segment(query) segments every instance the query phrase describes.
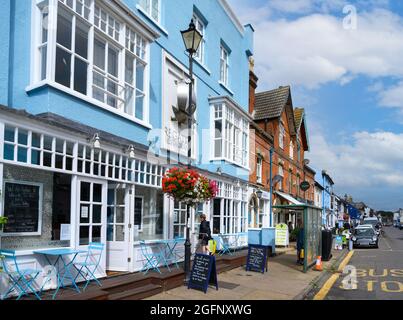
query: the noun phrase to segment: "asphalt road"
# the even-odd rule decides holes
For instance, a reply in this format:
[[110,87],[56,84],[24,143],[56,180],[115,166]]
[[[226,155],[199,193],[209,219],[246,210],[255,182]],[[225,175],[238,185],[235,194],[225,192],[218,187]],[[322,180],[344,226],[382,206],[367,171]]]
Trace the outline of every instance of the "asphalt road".
[[384,227],[385,234],[380,238],[379,249],[360,249],[354,249],[354,253],[348,265],[344,271],[346,273],[340,276],[331,289],[325,299],[326,300],[403,300],[403,231],[393,227]]

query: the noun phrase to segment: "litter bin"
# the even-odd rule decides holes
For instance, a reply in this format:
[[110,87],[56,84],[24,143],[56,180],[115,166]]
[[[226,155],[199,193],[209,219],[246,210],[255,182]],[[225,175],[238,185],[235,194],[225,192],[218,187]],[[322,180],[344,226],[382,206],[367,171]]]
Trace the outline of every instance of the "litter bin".
[[333,237],[332,232],[329,230],[323,230],[322,233],[322,261],[329,261],[332,257],[332,252],[331,254],[332,249]]

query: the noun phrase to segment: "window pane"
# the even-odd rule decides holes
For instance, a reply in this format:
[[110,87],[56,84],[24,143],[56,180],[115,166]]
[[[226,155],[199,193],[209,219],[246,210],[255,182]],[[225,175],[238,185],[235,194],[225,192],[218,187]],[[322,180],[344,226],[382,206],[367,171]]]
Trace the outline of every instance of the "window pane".
[[88,55],[88,29],[84,24],[79,22],[79,20],[77,20],[76,32],[75,39],[75,52],[82,57],[86,59],[87,59]]
[[108,225],[107,228],[107,241],[113,241],[113,225]]
[[56,155],[56,160],[55,164],[56,168],[61,169],[63,169],[63,156],[59,155]]
[[5,144],[4,147],[4,159],[7,160],[14,160],[14,147],[13,145]]
[[134,79],[134,59],[128,54],[126,54],[125,69],[125,81],[130,84],[133,85]]
[[87,63],[78,58],[75,58],[74,83],[74,90],[81,93],[85,95],[87,94]]
[[118,225],[116,227],[116,237],[115,241],[124,241],[124,226]]
[[100,184],[94,184],[93,187],[93,202],[102,202],[102,185]]
[[80,226],[79,243],[81,245],[88,245],[89,243],[89,227],[87,226]]
[[6,126],[5,129],[5,141],[14,142],[15,136],[15,129],[14,127],[10,127]]
[[101,223],[101,216],[102,206],[100,205],[93,205],[93,218],[92,222],[95,223]]
[[22,145],[27,145],[28,141],[28,132],[24,130],[20,129],[18,131],[18,143]]
[[136,70],[136,88],[141,91],[144,91],[144,72],[145,68],[144,65],[138,62],[137,61]]
[[46,79],[47,65],[47,47],[46,45],[40,48],[41,56],[41,80],[42,80]]
[[80,197],[81,201],[90,201],[90,183],[85,182],[81,182],[81,193],[80,191],[81,196]]
[[70,87],[71,67],[71,54],[59,48],[57,48],[56,51],[56,68],[55,81],[60,84],[61,84],[67,87]]
[[27,162],[27,148],[19,147],[18,148],[17,161],[22,162]]
[[139,94],[136,98],[136,108],[135,117],[141,120],[143,120],[144,106],[144,98],[143,94]]
[[101,231],[102,227],[100,226],[93,226],[92,229],[92,242],[101,242]]
[[41,136],[40,134],[36,133],[33,132],[32,135],[32,147],[40,148],[40,144]]
[[108,54],[108,73],[116,77],[118,76],[118,52],[114,49],[109,47]]
[[125,93],[125,113],[130,114],[128,115],[133,115],[134,96],[134,89],[128,86],[126,86]]
[[124,207],[117,207],[116,210],[116,223],[124,223]]
[[71,49],[72,39],[72,15],[70,14],[65,10],[59,6],[58,11],[59,11],[58,15],[57,30],[57,43],[58,43],[69,49]]
[[103,70],[105,70],[105,43],[100,41],[97,39],[95,39],[94,44],[94,64],[98,67]]
[[34,150],[32,150],[31,153],[31,163],[35,165],[40,165],[40,151]]

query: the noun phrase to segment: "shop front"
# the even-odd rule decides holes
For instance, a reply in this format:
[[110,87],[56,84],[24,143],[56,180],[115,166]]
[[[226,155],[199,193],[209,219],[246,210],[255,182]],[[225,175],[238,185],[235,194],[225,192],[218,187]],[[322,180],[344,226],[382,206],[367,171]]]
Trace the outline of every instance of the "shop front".
[[[43,257],[33,252],[44,249],[57,248],[87,249],[90,242],[100,242],[106,244],[97,273],[100,278],[106,276],[108,271],[135,271],[142,269],[141,259],[136,259],[136,244],[141,240],[151,240],[169,237],[168,222],[164,212],[170,208],[164,205],[169,201],[161,192],[161,183],[165,168],[147,156],[146,149],[136,143],[136,154],[129,152],[131,142],[57,116],[34,116],[12,110],[1,110],[0,125],[0,214],[9,219],[0,236],[1,249],[16,250],[18,262],[23,266],[41,270],[48,264]],[[84,254],[77,257],[77,262],[85,258]],[[39,276],[37,286],[43,279]]]

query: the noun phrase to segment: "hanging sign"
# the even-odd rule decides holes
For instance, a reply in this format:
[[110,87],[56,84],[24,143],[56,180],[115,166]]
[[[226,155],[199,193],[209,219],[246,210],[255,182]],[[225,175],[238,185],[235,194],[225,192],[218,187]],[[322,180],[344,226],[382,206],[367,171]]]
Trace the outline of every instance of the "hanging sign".
[[307,181],[303,181],[302,183],[301,181],[300,188],[302,191],[307,191],[310,187],[310,183]]
[[263,273],[268,270],[267,269],[267,254],[268,248],[267,246],[255,245],[251,245],[251,243],[248,247],[248,253],[247,260],[246,271],[259,271]]
[[196,254],[193,261],[193,265],[190,277],[188,284],[188,289],[192,288],[193,289],[203,290],[206,294],[209,285],[214,285],[218,291],[217,273],[216,270],[216,261],[214,256],[202,254]]
[[276,225],[275,234],[275,245],[278,246],[288,246],[289,244],[289,230],[287,224],[283,223],[281,223]]

